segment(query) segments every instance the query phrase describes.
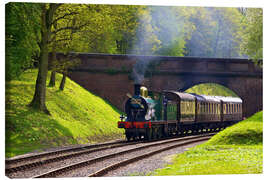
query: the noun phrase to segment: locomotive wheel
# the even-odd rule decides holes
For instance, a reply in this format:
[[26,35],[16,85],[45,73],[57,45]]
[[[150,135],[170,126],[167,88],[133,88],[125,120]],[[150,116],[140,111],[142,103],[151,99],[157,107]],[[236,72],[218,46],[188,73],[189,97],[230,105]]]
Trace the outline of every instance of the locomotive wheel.
[[158,129],[158,137],[159,139],[163,137],[163,135],[162,128],[160,126]]
[[157,139],[157,134],[156,129],[155,127],[152,131],[152,139]]
[[131,136],[128,134],[126,134],[126,138],[128,142],[129,141],[131,140]]

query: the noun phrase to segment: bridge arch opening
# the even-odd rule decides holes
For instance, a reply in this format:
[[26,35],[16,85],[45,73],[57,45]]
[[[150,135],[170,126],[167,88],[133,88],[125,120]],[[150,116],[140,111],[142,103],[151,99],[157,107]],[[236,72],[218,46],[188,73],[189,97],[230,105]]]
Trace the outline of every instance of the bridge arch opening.
[[188,93],[193,93],[206,95],[217,96],[225,96],[236,97],[240,97],[234,91],[222,85],[215,83],[202,83],[194,85],[186,90],[184,91]]

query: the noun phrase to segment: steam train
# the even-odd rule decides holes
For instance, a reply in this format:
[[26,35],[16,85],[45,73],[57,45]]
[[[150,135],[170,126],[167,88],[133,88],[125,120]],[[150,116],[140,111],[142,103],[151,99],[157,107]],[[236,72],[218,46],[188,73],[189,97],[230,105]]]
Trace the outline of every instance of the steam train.
[[152,140],[175,135],[180,135],[199,134],[207,132],[214,132],[219,131],[229,126],[242,120],[242,102],[241,98],[231,97],[213,96],[199,95],[191,93],[187,93],[174,91],[168,91],[158,92],[148,91],[146,87],[143,87],[139,84],[134,84],[134,95],[127,94],[129,98],[125,103],[125,110],[126,116],[121,115],[120,120],[118,123],[118,128],[124,128],[127,141],[138,139]]

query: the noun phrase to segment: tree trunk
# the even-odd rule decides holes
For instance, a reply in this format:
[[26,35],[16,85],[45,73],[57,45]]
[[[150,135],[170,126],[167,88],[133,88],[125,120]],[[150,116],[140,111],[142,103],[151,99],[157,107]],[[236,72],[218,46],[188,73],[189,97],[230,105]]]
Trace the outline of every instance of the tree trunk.
[[50,87],[54,87],[55,85],[55,81],[56,71],[54,70],[52,70],[49,84],[48,86]]
[[46,4],[44,4],[42,8],[43,8],[41,16],[41,29],[42,27],[41,34],[41,42],[39,64],[38,75],[36,81],[35,91],[33,99],[29,105],[30,106],[34,108],[36,108],[48,114],[50,114],[50,113],[47,108],[45,103],[46,101],[46,82],[48,70],[48,42],[50,38],[51,30],[51,23],[53,19],[53,15],[55,11],[59,5],[57,4],[50,4],[49,9],[46,8]]
[[66,73],[63,73],[63,76],[60,84],[59,89],[63,91],[65,86],[66,78]]
[[56,43],[54,43],[53,46],[52,54],[51,67],[52,72],[51,73],[50,81],[48,86],[50,87],[54,87],[55,85],[55,80],[56,70],[56,66],[57,62],[55,48],[56,50]]

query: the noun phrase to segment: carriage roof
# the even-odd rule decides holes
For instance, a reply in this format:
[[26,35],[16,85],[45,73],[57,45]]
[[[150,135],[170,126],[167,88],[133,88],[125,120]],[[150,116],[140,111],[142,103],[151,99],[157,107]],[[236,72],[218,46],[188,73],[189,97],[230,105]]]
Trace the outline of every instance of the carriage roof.
[[221,100],[226,103],[242,103],[242,99],[237,97],[228,97],[218,96],[214,96],[217,98]]
[[164,93],[168,99],[169,100],[178,100],[176,101],[184,100],[191,101],[195,101],[195,97],[192,94],[186,93],[175,91],[163,91],[163,95]]
[[226,103],[242,103],[242,101],[240,98],[236,97],[230,97],[216,96],[202,95],[198,95],[194,93],[189,93],[174,91],[163,91],[163,92],[169,100],[174,100],[181,101],[179,100],[195,101],[196,98],[198,100],[196,101],[205,102],[219,103],[222,101]]

